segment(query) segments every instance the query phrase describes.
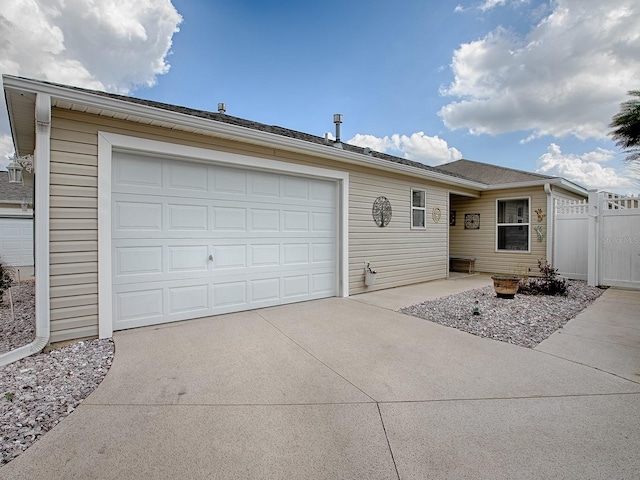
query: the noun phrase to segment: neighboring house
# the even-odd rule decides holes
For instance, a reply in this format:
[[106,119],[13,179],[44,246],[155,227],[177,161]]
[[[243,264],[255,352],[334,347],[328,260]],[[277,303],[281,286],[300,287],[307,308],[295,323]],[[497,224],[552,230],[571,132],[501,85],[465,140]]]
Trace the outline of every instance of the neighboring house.
[[[36,201],[36,276],[38,344],[95,335],[110,337],[115,330],[327,297],[343,296],[448,277],[450,250],[474,256],[473,241],[465,249],[457,239],[457,225],[450,230],[448,215],[451,206],[462,223],[464,213],[481,213],[481,234],[493,242],[496,197],[528,198],[528,217],[555,194],[582,195],[584,189],[552,177],[495,190],[494,185],[457,173],[345,144],[339,146],[325,138],[216,113],[5,75],[4,86],[15,147],[19,155],[34,154]],[[544,253],[528,225],[530,253],[504,252],[505,262],[477,262],[478,270],[510,270],[515,263],[533,266]],[[366,264],[378,272],[375,286],[364,286]]]
[[450,215],[456,221],[451,220],[449,244],[451,257],[471,256],[475,258],[476,271],[510,273],[525,275],[538,273],[537,260],[543,259],[553,262],[553,216],[555,199],[585,200],[588,195],[587,190],[562,178],[521,171],[468,160],[460,160],[437,167],[487,185],[479,198],[471,198],[452,194],[450,200]]
[[20,279],[33,275],[34,258],[33,245],[33,190],[31,186],[9,183],[8,172],[0,170],[0,257],[5,264],[13,267],[20,273]]

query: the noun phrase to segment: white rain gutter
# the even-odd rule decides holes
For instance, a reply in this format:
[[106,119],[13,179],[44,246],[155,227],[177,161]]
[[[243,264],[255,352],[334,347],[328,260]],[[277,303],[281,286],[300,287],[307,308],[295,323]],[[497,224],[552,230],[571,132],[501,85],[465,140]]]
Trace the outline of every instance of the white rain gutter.
[[497,190],[541,186],[545,186],[545,192],[546,190],[546,186],[551,185],[559,186],[567,190],[584,196],[588,196],[588,190],[564,179],[560,177],[555,177],[542,180],[535,180],[527,182],[522,182],[488,185],[484,190],[490,191]]
[[544,190],[547,195],[547,214],[546,257],[546,261],[551,264],[555,264],[555,259],[553,258],[554,250],[553,246],[554,238],[554,220],[555,210],[553,190],[552,189],[550,183],[544,183]]
[[0,366],[6,365],[41,351],[49,342],[50,335],[49,250],[49,198],[51,111],[51,98],[49,94],[43,93],[38,93],[36,98],[35,113],[35,135],[34,168],[35,180],[34,201],[35,239],[35,295],[36,301],[35,305],[36,327],[35,338],[31,343],[0,355]]

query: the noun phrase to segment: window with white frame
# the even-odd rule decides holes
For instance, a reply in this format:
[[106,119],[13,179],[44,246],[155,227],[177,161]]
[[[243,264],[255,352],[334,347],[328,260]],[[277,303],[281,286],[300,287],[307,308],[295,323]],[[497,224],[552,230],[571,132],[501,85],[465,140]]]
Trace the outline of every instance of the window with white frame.
[[515,199],[498,199],[496,204],[497,212],[497,238],[496,247],[498,251],[529,251],[530,239],[530,198],[517,198]]
[[422,229],[426,228],[426,191],[422,190],[412,189],[411,196],[411,228],[416,229]]

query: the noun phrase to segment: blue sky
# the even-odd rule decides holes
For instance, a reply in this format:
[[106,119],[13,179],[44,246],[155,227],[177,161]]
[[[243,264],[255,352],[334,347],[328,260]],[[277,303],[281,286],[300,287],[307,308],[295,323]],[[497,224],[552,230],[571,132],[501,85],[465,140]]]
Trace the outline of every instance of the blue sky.
[[[630,89],[640,89],[640,7],[632,0],[537,0],[387,1],[365,0],[338,1],[120,0],[65,0],[9,0],[8,8],[3,8],[0,35],[11,47],[0,53],[0,72],[111,91],[215,112],[218,102],[226,102],[228,114],[319,135],[333,131],[332,113],[343,113],[342,140],[434,165],[462,158],[565,177],[585,186],[626,193],[637,190],[622,154],[607,136],[607,125]],[[5,119],[0,119],[0,146],[10,152]],[[26,42],[10,42],[22,28],[34,32]]]

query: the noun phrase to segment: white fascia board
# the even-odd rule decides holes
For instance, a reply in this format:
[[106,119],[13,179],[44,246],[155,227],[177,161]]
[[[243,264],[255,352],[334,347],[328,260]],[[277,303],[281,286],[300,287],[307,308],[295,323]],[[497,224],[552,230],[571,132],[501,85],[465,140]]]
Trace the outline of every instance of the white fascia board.
[[186,114],[135,103],[59,86],[8,76],[3,76],[5,87],[47,93],[55,100],[81,104],[92,108],[159,121],[207,132],[213,136],[306,154],[333,160],[399,173],[403,173],[411,176],[474,190],[485,190],[487,186],[481,183],[459,178],[446,174],[376,158],[362,154],[346,151],[328,145],[318,144],[245,127],[193,116]]
[[532,187],[539,186],[544,187],[545,184],[548,184],[560,187],[570,191],[584,196],[588,196],[588,192],[587,190],[560,177],[553,177],[555,178],[537,180],[526,182],[518,182],[492,185],[486,186],[485,190],[488,191],[502,190],[520,188]]

